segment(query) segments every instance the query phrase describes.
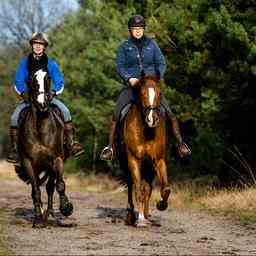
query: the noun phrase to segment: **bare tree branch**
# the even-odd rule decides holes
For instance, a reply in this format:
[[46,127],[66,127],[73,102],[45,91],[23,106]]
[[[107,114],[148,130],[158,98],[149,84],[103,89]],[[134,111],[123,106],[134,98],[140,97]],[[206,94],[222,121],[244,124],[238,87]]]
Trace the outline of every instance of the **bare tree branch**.
[[[5,0],[0,2],[0,44],[3,44],[7,42],[12,42],[21,45],[30,38],[31,34],[37,31],[43,32],[47,32],[50,28],[61,22],[65,14],[71,11],[74,7],[76,2],[75,1],[65,0],[54,1],[50,0],[28,0],[24,1],[18,0]],[[71,6],[70,2],[74,2],[73,6]]]

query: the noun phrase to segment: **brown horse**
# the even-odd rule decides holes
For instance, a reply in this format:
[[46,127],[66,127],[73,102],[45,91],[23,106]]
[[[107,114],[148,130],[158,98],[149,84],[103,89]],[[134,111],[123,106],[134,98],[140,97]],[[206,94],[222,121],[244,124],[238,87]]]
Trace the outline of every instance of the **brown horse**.
[[[126,180],[128,188],[128,202],[127,223],[132,224],[136,223],[136,226],[146,226],[151,222],[148,220],[149,214],[149,202],[152,191],[152,183],[155,173],[159,179],[162,199],[157,204],[157,210],[165,210],[168,206],[168,199],[170,192],[170,188],[168,182],[167,171],[165,159],[166,145],[166,127],[165,118],[160,112],[160,90],[159,77],[151,76],[143,76],[137,85],[138,99],[133,105],[128,113],[124,122],[123,133],[123,139],[122,143],[118,143],[117,152],[121,168],[126,172]],[[138,217],[136,221],[135,217],[133,198],[133,186],[135,190],[135,197],[138,208]]]
[[[26,111],[21,119],[19,124],[18,145],[18,149],[21,160],[21,166],[16,166],[16,171],[19,177],[24,181],[31,184],[32,188],[32,196],[34,207],[34,216],[33,227],[43,227],[50,214],[54,217],[53,204],[53,196],[55,188],[59,194],[60,202],[60,212],[65,216],[71,215],[73,211],[73,205],[69,201],[65,193],[65,183],[63,177],[63,164],[65,157],[65,152],[63,142],[64,125],[63,121],[50,104],[51,93],[50,86],[50,80],[46,71],[39,69],[33,76],[29,85],[29,90],[28,94],[31,105]],[[46,189],[48,196],[48,206],[46,211],[43,215],[40,187],[47,179]],[[44,173],[43,178],[39,176]]]

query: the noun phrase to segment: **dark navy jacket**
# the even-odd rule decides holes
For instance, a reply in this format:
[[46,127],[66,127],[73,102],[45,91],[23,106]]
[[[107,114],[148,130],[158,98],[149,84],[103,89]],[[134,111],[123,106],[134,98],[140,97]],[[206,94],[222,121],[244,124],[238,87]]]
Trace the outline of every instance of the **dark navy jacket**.
[[[16,71],[15,79],[14,84],[15,89],[19,95],[27,91],[27,87],[26,85],[28,81],[28,70],[27,66],[28,58],[24,57],[21,61]],[[62,75],[56,62],[49,58],[48,59],[48,72],[50,77],[53,82],[53,89],[56,93],[57,95],[61,93],[63,93],[62,92],[64,88],[64,82],[63,75]]]
[[161,51],[156,42],[152,39],[147,37],[143,40],[143,44],[141,54],[141,59],[138,50],[131,37],[122,43],[119,47],[116,60],[117,64],[117,71],[120,76],[126,84],[131,77],[140,79],[141,70],[143,69],[146,75],[155,75],[159,70],[161,79],[163,79],[164,74],[166,69],[166,63],[163,55]]

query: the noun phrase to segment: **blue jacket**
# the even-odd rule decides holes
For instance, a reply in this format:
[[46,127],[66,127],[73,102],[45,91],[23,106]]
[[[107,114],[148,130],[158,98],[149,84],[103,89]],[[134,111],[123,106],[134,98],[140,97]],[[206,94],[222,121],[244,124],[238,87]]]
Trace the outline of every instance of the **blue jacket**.
[[126,84],[131,77],[140,79],[141,71],[143,69],[146,75],[156,75],[159,70],[161,79],[163,79],[166,68],[166,63],[163,55],[161,51],[156,42],[152,39],[147,37],[143,40],[143,44],[141,54],[141,61],[139,55],[139,51],[136,45],[135,45],[130,37],[129,39],[123,42],[120,46],[118,50],[116,61],[117,65],[117,71],[120,76]]
[[[21,61],[17,68],[15,77],[14,86],[15,89],[18,94],[21,94],[27,91],[28,75],[28,70],[27,66],[28,58],[24,57]],[[64,80],[63,75],[62,75],[56,62],[49,58],[48,59],[48,72],[50,77],[53,82],[53,87],[52,89],[56,92],[57,96],[60,92],[61,94],[64,88]]]

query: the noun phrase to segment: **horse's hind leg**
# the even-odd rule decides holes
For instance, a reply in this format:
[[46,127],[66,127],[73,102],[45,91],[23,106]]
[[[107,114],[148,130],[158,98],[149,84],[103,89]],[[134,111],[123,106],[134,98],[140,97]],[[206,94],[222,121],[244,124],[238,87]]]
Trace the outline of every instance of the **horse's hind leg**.
[[159,177],[160,187],[160,191],[162,199],[157,204],[157,209],[161,211],[166,210],[168,206],[168,200],[170,193],[170,188],[168,183],[167,170],[165,161],[162,159],[160,159],[156,164],[155,168],[156,168],[158,179]]
[[54,169],[56,173],[56,189],[59,194],[60,200],[60,211],[65,217],[70,216],[73,212],[73,207],[72,203],[68,200],[68,198],[65,193],[65,184],[63,176],[64,174],[63,160],[59,157],[55,160],[54,167]]
[[37,182],[38,182],[38,180],[35,176],[33,168],[31,163],[30,160],[26,159],[24,159],[24,165],[30,178],[32,189],[32,196],[34,208],[34,214],[33,227],[40,228],[45,226],[44,223],[42,216],[42,210],[41,193],[40,189]]
[[47,182],[46,187],[46,189],[48,197],[48,204],[46,212],[44,214],[44,218],[47,222],[49,216],[56,217],[54,216],[53,205],[53,196],[55,188],[55,177],[54,175],[50,175]]

